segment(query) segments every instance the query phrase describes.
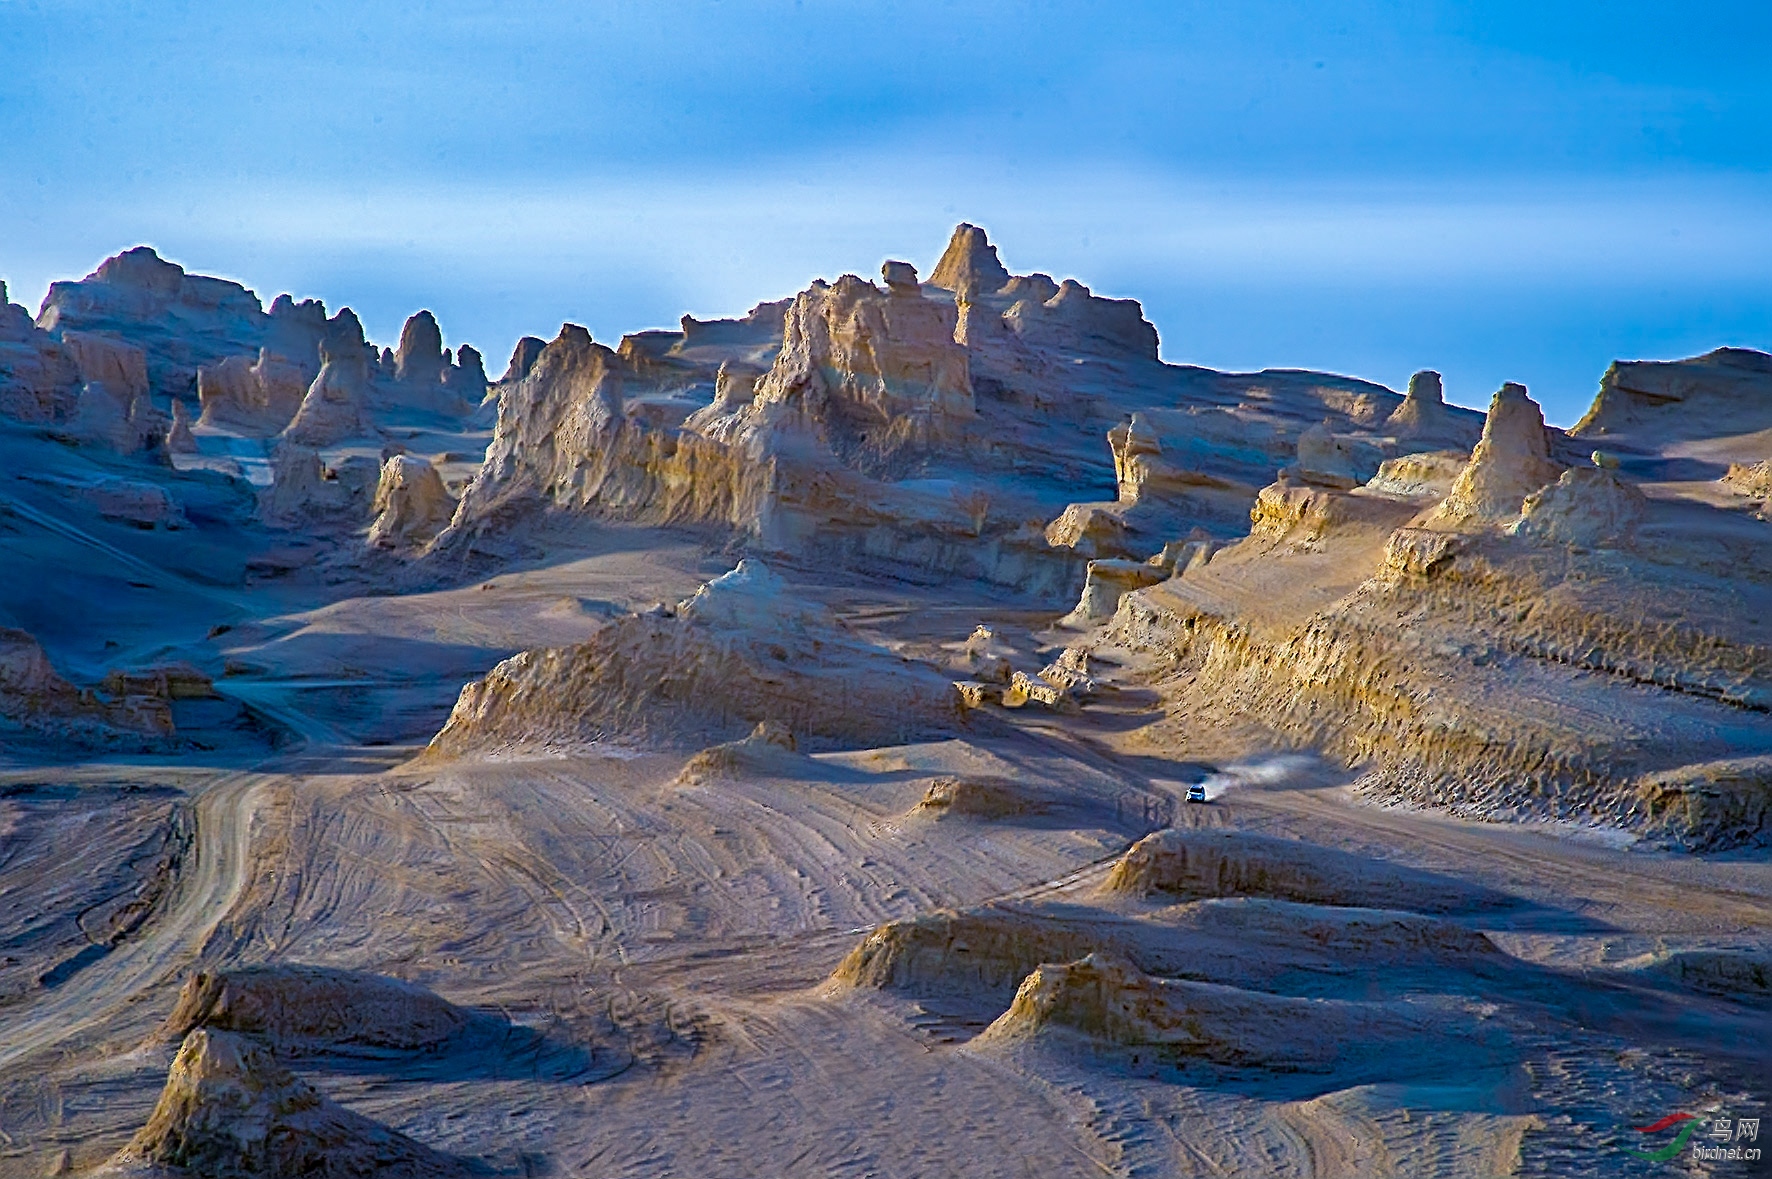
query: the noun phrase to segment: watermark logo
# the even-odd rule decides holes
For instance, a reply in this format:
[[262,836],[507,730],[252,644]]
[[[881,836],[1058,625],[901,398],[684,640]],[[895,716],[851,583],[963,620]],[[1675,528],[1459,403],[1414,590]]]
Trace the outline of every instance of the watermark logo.
[[1653,1161],[1666,1161],[1678,1154],[1700,1124],[1696,1115],[1677,1111],[1649,1125],[1635,1128],[1641,1134],[1659,1134],[1678,1125],[1679,1129],[1677,1136],[1663,1148],[1652,1151],[1629,1150],[1633,1156]]
[[1717,1161],[1737,1159],[1751,1161],[1759,1160],[1762,1154],[1757,1146],[1741,1146],[1742,1142],[1757,1142],[1761,1118],[1733,1118],[1721,1113],[1706,1117],[1684,1112],[1674,1112],[1649,1125],[1634,1128],[1640,1134],[1659,1135],[1675,1130],[1673,1139],[1653,1150],[1629,1150],[1634,1157],[1652,1161],[1669,1161],[1682,1152],[1695,1134],[1703,1131],[1700,1141],[1693,1143],[1691,1149],[1694,1160]]

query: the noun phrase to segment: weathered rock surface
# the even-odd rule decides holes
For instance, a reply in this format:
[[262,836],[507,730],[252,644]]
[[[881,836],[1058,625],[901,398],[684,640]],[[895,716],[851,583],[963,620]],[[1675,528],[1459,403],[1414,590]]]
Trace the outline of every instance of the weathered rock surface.
[[1581,439],[1623,439],[1651,447],[1675,440],[1750,433],[1772,427],[1772,355],[1747,349],[1720,348],[1702,356],[1680,361],[1617,361],[1607,370],[1593,405],[1569,433]]
[[679,785],[693,785],[719,778],[733,778],[776,772],[800,765],[798,740],[786,726],[770,720],[759,721],[746,737],[739,740],[717,744],[695,754],[686,763],[676,780]]
[[[1261,493],[1252,534],[1188,576],[1127,594],[1103,641],[1149,652],[1172,687],[1169,723],[1267,732],[1286,742],[1368,765],[1367,786],[1383,797],[1446,806],[1474,815],[1575,818],[1633,826],[1669,840],[1714,838],[1671,834],[1684,805],[1668,805],[1669,823],[1650,823],[1637,789],[1643,777],[1772,751],[1770,632],[1744,601],[1764,597],[1765,564],[1734,530],[1758,525],[1714,508],[1649,501],[1612,471],[1582,467],[1509,507],[1512,492],[1558,469],[1533,445],[1544,433],[1529,402],[1500,397],[1484,442],[1459,478],[1464,507],[1458,533],[1445,532],[1441,506],[1411,524],[1419,500],[1280,484]],[[1737,840],[1759,837],[1732,820],[1715,826]],[[1517,517],[1527,513],[1512,535],[1480,524]]]
[[267,1049],[246,1036],[200,1028],[187,1036],[173,1063],[159,1101],[147,1123],[111,1163],[117,1169],[155,1167],[221,1179],[251,1176],[453,1176],[467,1173],[459,1163],[366,1118],[338,1106],[281,1066]]
[[250,436],[269,437],[283,432],[301,409],[306,392],[316,373],[265,348],[260,350],[255,360],[245,356],[230,356],[216,364],[198,368],[197,389],[202,425],[230,428]]
[[1102,886],[1105,892],[1138,896],[1161,894],[1190,898],[1243,896],[1276,898],[1312,904],[1457,913],[1499,904],[1497,895],[1385,863],[1296,841],[1234,830],[1168,829],[1144,837],[1117,860]]
[[268,523],[285,527],[346,523],[359,527],[372,507],[371,497],[378,486],[380,465],[367,456],[351,456],[330,469],[314,449],[285,442],[273,453],[271,485],[260,489],[257,498],[259,514]]
[[425,459],[410,455],[393,455],[383,463],[372,506],[375,516],[368,534],[368,543],[375,548],[408,549],[426,544],[448,523],[455,509],[455,501],[448,493],[437,470]]
[[891,744],[950,730],[961,720],[960,702],[951,682],[929,667],[912,663],[850,635],[821,607],[795,600],[784,583],[756,560],[747,559],[731,572],[708,583],[673,611],[634,615],[615,621],[579,647],[525,652],[504,661],[483,679],[464,687],[447,724],[430,745],[434,754],[453,755],[508,745],[579,744],[604,739],[682,747],[713,739],[735,739],[762,721],[776,722],[810,745],[864,747]]
[[1165,580],[1169,574],[1164,568],[1144,562],[1116,559],[1097,559],[1089,562],[1082,596],[1066,620],[1075,624],[1084,625],[1111,618],[1124,594]]
[[[69,333],[104,333],[125,340],[143,352],[146,381],[161,397],[188,396],[199,366],[218,362],[229,355],[255,355],[274,330],[288,349],[308,321],[292,302],[274,305],[277,317],[267,316],[255,294],[235,282],[187,273],[183,268],[160,259],[153,250],[142,245],[106,260],[82,281],[52,283],[36,325],[64,341]],[[317,343],[317,337],[307,337],[310,351]],[[285,351],[299,360],[300,352]]]
[[952,995],[1009,1000],[1025,977],[1043,962],[1070,961],[1115,944],[1111,935],[1084,930],[1071,924],[999,908],[966,912],[939,911],[882,925],[851,951],[831,975],[836,986],[903,991],[919,995]]
[[56,338],[36,327],[26,307],[8,302],[5,284],[0,281],[0,413],[25,422],[54,422],[71,413],[80,378],[73,359]]
[[1099,1044],[1199,1058],[1222,1065],[1296,1071],[1329,1071],[1345,1058],[1378,1049],[1383,1042],[1420,1034],[1422,1028],[1399,1009],[1377,1004],[1293,998],[1208,983],[1155,978],[1111,954],[1094,953],[1073,962],[1042,964],[1023,981],[1009,1009],[978,1038],[981,1045],[1000,1045],[1044,1038],[1056,1032],[1076,1035]]
[[283,1054],[299,1055],[354,1048],[410,1050],[436,1049],[468,1028],[475,1017],[420,987],[380,975],[303,965],[284,964],[191,974],[183,985],[176,1006],[162,1027],[162,1034],[178,1040],[201,1028],[253,1035]]
[[1538,541],[1585,547],[1628,545],[1648,509],[1642,492],[1610,471],[1597,467],[1574,467],[1564,471],[1557,481],[1525,497],[1520,518],[1508,530],[1514,535]]
[[996,294],[1008,284],[1011,276],[999,259],[995,247],[990,244],[984,229],[962,222],[955,229],[946,248],[928,279],[930,285],[968,294]]
[[334,329],[321,344],[322,366],[306,392],[295,415],[281,434],[285,441],[307,446],[328,446],[347,438],[370,434],[374,427],[369,415],[369,353],[359,320],[347,307],[336,316]]
[[1551,460],[1542,411],[1523,386],[1509,382],[1493,396],[1483,432],[1469,462],[1431,518],[1435,523],[1452,526],[1510,521],[1520,515],[1524,499],[1561,476],[1562,468]]
[[21,629],[0,627],[0,722],[30,730],[45,737],[85,744],[112,745],[137,743],[143,738],[168,738],[173,732],[172,717],[164,699],[128,693],[106,701],[91,691],[77,688],[54,669],[36,638]]

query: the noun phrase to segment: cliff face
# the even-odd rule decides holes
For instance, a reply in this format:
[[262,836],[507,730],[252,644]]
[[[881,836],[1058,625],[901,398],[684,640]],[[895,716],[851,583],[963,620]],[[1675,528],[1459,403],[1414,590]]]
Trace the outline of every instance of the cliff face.
[[[1762,840],[1765,832],[1740,816],[1763,813],[1772,782],[1756,760],[1772,753],[1772,631],[1765,622],[1772,568],[1733,516],[1647,500],[1633,483],[1597,467],[1558,470],[1544,455],[1542,426],[1521,394],[1498,395],[1483,442],[1444,498],[1281,486],[1262,491],[1251,536],[1162,586],[1126,594],[1107,641],[1143,653],[1168,699],[1172,725],[1272,734],[1297,747],[1322,749],[1366,770],[1366,786],[1381,796],[1442,805],[1484,816],[1535,815],[1614,822],[1699,847]],[[1698,766],[1735,764],[1731,773],[1700,773]]]

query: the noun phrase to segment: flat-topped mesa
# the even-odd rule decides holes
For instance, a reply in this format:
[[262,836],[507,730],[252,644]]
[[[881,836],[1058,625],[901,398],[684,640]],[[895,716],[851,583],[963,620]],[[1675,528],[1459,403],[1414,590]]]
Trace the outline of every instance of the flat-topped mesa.
[[1580,438],[1643,433],[1642,441],[1652,447],[1676,440],[1746,434],[1772,427],[1772,355],[1748,349],[1720,348],[1701,356],[1679,361],[1615,361],[1604,374],[1594,404],[1569,433]]
[[948,244],[928,280],[930,285],[958,293],[975,294],[992,294],[1000,292],[1012,277],[1000,261],[995,247],[990,244],[984,229],[962,222],[955,228]]
[[1429,520],[1432,525],[1444,526],[1504,522],[1519,516],[1525,498],[1557,479],[1564,469],[1549,458],[1549,443],[1541,408],[1528,395],[1525,386],[1509,381],[1494,395],[1480,439],[1468,463]]

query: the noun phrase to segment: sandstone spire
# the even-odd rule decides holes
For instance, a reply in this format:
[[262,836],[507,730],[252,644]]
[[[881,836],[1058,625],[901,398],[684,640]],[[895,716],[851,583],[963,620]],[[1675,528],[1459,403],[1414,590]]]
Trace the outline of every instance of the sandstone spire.
[[399,380],[427,384],[439,383],[447,363],[444,357],[441,331],[430,310],[422,310],[405,321],[396,355],[396,375]]
[[1548,439],[1540,406],[1528,396],[1525,386],[1509,381],[1494,395],[1479,443],[1448,495],[1434,513],[1433,522],[1442,524],[1501,521],[1519,516],[1525,498],[1559,477],[1562,468],[1548,457]]
[[995,247],[990,244],[984,229],[962,222],[955,229],[947,247],[928,280],[930,285],[956,291],[963,289],[988,294],[1000,291],[1010,280],[1010,275],[999,259]]

